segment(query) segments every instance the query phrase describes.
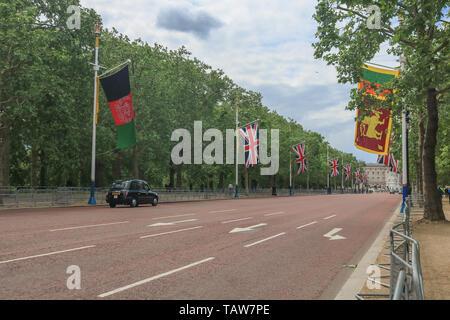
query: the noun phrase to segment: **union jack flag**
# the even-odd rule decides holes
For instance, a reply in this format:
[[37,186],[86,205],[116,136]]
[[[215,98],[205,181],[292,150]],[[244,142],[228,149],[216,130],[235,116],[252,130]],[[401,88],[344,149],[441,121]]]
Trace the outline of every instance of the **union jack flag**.
[[331,167],[331,171],[330,172],[332,177],[338,176],[339,174],[338,167],[339,169],[339,159],[337,158],[330,160],[329,161]]
[[240,135],[243,141],[245,154],[245,162],[246,168],[250,168],[255,166],[258,162],[259,156],[259,142],[258,121],[240,129]]
[[[377,163],[382,164],[386,166],[391,166],[391,153],[386,154],[388,155],[379,155],[377,161]],[[388,152],[389,152],[394,142],[396,135],[395,133],[392,133],[391,138],[389,144]]]
[[367,177],[365,172],[363,172],[363,183],[364,185],[367,184]]
[[351,164],[349,164],[344,167],[345,169],[346,181],[349,181],[351,176]]
[[390,171],[396,173],[398,172],[398,160],[395,160],[394,155],[395,154],[390,154],[389,157],[389,163]]
[[304,173],[307,169],[306,164],[305,145],[304,142],[303,144],[300,144],[293,147],[293,151],[295,152],[296,156],[296,161],[298,165],[298,174]]
[[385,164],[383,165],[387,166],[389,165],[389,156],[390,154],[386,155],[378,155],[377,163],[381,164]]
[[360,176],[361,176],[360,172],[360,168],[358,168],[355,173],[355,183],[360,183]]

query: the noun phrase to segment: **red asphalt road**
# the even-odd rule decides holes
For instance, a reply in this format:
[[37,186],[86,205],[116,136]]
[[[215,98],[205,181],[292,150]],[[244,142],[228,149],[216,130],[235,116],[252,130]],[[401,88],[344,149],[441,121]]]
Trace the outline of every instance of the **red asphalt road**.
[[[356,263],[400,201],[398,195],[378,194],[352,195],[308,196],[229,200],[160,204],[156,207],[142,206],[137,208],[121,207],[111,209],[106,207],[60,208],[0,211],[0,299],[310,299],[333,298],[349,273],[341,265]],[[67,289],[67,268],[72,265],[80,266],[81,274],[81,290]],[[346,239],[331,240],[323,236],[336,228],[342,228],[337,234]],[[244,228],[259,225],[248,231],[229,233],[235,228]],[[171,225],[149,226],[150,224],[176,222]]]

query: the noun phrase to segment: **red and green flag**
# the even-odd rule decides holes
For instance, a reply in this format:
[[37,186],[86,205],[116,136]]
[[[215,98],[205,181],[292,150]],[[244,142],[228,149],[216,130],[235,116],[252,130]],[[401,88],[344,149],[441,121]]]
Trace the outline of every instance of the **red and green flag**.
[[117,141],[117,148],[127,148],[136,145],[136,135],[134,119],[134,112],[131,93],[128,65],[119,71],[109,76],[100,79],[101,84],[105,93],[106,97],[114,118],[117,128],[117,132],[118,136]]

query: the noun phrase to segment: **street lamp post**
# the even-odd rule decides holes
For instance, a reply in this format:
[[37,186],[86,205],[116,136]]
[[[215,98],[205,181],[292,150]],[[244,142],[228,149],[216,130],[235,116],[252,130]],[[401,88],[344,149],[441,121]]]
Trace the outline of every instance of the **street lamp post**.
[[93,111],[92,128],[93,126],[92,141],[92,146],[91,169],[91,191],[90,198],[88,204],[92,205],[96,205],[95,192],[95,173],[96,139],[96,128],[97,106],[97,102],[98,80],[97,75],[99,70],[98,59],[99,40],[100,32],[100,26],[96,24],[95,29],[95,33],[96,37],[95,44],[95,63],[93,67],[95,76],[94,77],[94,94]]
[[236,130],[236,153],[235,176],[235,198],[239,198],[239,194],[238,189],[239,189],[238,184],[238,168],[239,142],[239,130],[238,126],[239,124],[238,111],[238,107],[239,99],[237,98],[236,97],[235,102],[236,118],[235,122]]

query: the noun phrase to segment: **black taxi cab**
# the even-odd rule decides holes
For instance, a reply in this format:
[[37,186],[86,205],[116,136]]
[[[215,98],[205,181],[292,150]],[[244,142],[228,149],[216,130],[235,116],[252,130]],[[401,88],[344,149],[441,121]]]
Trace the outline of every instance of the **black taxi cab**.
[[136,207],[142,204],[152,204],[152,206],[156,206],[159,200],[158,193],[151,190],[147,182],[142,180],[133,179],[131,180],[122,180],[114,181],[111,186],[109,190],[106,194],[106,201],[112,209],[118,205],[130,205],[130,207]]

